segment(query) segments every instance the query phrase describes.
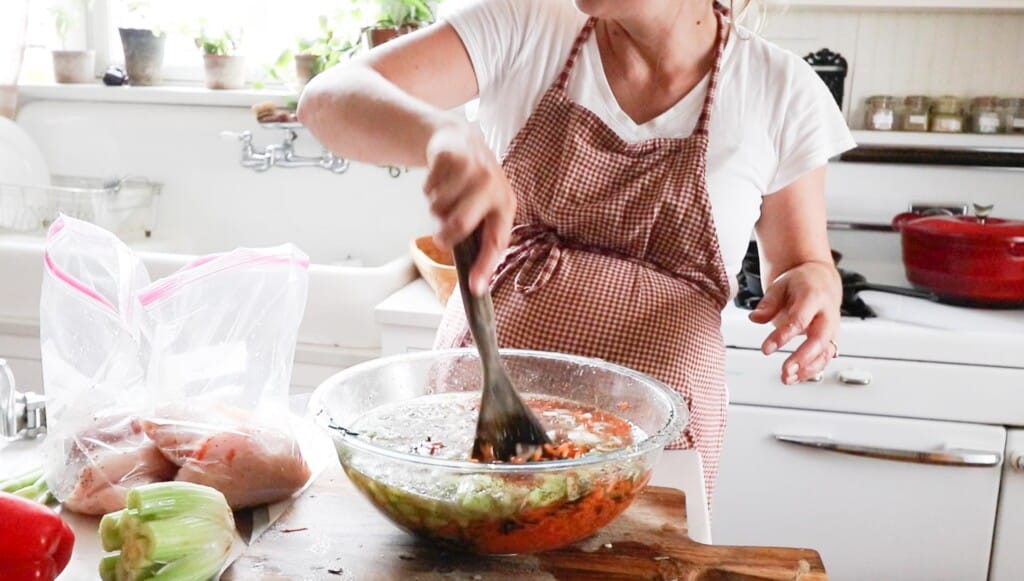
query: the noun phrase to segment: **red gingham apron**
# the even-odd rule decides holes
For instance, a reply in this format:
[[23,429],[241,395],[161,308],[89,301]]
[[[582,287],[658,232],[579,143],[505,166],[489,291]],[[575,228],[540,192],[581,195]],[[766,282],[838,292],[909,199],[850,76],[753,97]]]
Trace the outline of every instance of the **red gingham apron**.
[[[561,352],[604,359],[649,374],[677,390],[686,399],[690,420],[682,437],[667,447],[671,449],[696,448],[702,459],[709,499],[712,493],[726,422],[725,350],[721,333],[721,312],[731,295],[706,188],[706,158],[709,123],[725,40],[723,8],[715,4],[718,27],[717,49],[703,108],[692,136],[685,138],[657,138],[627,144],[592,112],[570,100],[565,90],[578,53],[597,22],[591,18],[578,35],[564,68],[510,145],[501,163],[517,195],[518,205],[510,248],[491,285],[500,347]],[[449,301],[435,347],[448,348],[472,344],[459,292],[454,292]]]

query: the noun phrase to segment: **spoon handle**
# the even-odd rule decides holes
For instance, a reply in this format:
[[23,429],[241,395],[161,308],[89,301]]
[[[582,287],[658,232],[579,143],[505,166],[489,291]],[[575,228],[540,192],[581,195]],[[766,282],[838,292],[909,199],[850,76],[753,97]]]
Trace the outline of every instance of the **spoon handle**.
[[479,254],[482,231],[480,227],[463,241],[455,245],[453,251],[459,286],[467,317],[468,324],[483,361],[485,370],[496,369],[499,363],[494,310],[489,290],[478,296],[472,293],[469,279],[471,270]]

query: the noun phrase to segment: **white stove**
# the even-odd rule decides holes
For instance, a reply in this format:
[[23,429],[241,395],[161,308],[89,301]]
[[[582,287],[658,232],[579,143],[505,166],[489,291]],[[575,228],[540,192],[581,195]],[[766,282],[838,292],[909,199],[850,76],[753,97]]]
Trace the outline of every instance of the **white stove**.
[[[719,544],[810,546],[820,551],[831,579],[1024,579],[1024,556],[1018,549],[1024,541],[1024,436],[1024,326],[1024,311],[973,309],[881,292],[861,291],[859,296],[877,314],[875,318],[842,317],[839,340],[840,354],[820,381],[785,387],[779,379],[786,352],[766,357],[758,351],[769,329],[749,322],[749,311],[730,304],[723,314],[723,332],[728,348],[729,419],[714,502],[713,538]],[[910,287],[903,273],[898,234],[872,232],[833,232],[833,247],[844,255],[840,267],[863,274],[869,282]]]

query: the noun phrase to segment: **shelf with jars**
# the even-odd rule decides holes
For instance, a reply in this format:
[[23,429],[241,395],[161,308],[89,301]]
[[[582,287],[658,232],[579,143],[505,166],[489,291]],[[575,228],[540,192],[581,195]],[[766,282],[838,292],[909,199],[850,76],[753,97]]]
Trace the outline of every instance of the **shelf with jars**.
[[865,129],[853,132],[859,147],[842,155],[841,161],[912,164],[1024,168],[1024,98],[1002,98],[983,96],[966,99],[953,96],[932,97],[917,95],[902,97],[878,95],[868,98],[863,122]]
[[1001,11],[1024,11],[1024,0],[767,0],[768,6],[855,9],[933,10],[966,11],[988,10]]
[[912,95],[904,97],[877,95],[867,98],[864,126],[867,130],[883,132],[926,132],[948,134],[970,133],[983,135],[1010,134],[1024,136],[1024,98],[1010,97],[982,96],[966,99],[954,96],[931,97],[923,95]]

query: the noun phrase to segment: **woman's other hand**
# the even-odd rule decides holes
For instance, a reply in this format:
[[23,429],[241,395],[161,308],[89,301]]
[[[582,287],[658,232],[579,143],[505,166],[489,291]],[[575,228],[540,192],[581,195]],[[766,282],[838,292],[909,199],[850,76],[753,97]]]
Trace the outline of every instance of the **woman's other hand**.
[[766,290],[757,308],[750,316],[751,320],[759,324],[773,323],[775,328],[763,342],[762,351],[766,354],[774,353],[801,334],[807,337],[783,363],[781,378],[786,385],[811,379],[824,370],[830,359],[835,356],[838,348],[835,343],[839,328],[842,296],[842,283],[832,258],[827,234],[824,198],[825,170],[823,166],[807,173],[776,193],[763,198],[761,216],[756,225],[761,255],[760,273]]
[[426,153],[428,174],[424,184],[424,192],[428,199],[431,211],[440,221],[440,230],[435,236],[436,244],[445,249],[449,249],[472,234],[478,226],[482,227],[480,254],[470,276],[471,291],[476,295],[484,292],[508,244],[516,206],[514,193],[503,170],[478,129],[461,120],[452,119],[438,126],[428,141]]
[[775,280],[750,316],[751,321],[762,324],[771,322],[775,328],[762,344],[762,352],[768,355],[775,352],[798,336],[805,335],[805,339],[783,363],[782,381],[787,384],[810,380],[823,371],[829,362],[837,353],[837,347],[834,341],[839,329],[841,296],[841,285],[834,265],[815,262],[809,262],[790,269]]

